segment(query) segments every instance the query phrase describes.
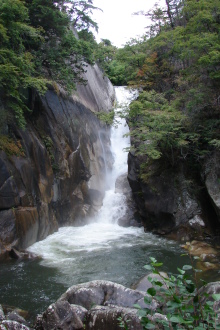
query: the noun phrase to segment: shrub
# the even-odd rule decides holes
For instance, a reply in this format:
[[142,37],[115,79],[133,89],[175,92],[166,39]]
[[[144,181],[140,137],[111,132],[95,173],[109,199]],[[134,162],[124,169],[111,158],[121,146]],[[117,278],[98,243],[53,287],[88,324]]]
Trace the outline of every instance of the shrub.
[[[205,290],[198,289],[198,283],[196,275],[199,270],[194,268],[192,259],[191,265],[185,265],[181,268],[183,269],[177,268],[179,274],[175,276],[171,275],[166,277],[157,269],[164,264],[157,262],[156,258],[150,258],[151,262],[150,264],[145,266],[145,268],[155,274],[159,274],[162,280],[154,279],[149,276],[148,280],[152,283],[152,287],[147,290],[148,296],[145,297],[145,302],[149,307],[143,309],[138,305],[134,305],[139,311],[139,315],[144,329],[194,329],[198,330],[207,329],[220,329],[220,321],[218,318],[218,308],[216,301],[220,300],[220,294],[214,294],[210,296],[205,293],[203,293]],[[152,302],[156,303],[156,309],[152,309]],[[186,272],[191,271],[191,275]],[[196,260],[198,257],[194,257]]]

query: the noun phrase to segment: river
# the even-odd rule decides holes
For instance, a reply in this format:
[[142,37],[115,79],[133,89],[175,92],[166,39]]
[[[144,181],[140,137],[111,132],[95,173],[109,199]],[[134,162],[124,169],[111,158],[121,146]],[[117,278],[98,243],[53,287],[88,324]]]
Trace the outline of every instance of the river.
[[[125,228],[118,225],[117,220],[126,213],[125,195],[115,192],[115,182],[116,178],[127,171],[127,154],[124,150],[129,144],[129,138],[122,137],[129,131],[123,119],[117,129],[112,127],[111,138],[112,152],[115,160],[112,171],[107,174],[108,185],[102,207],[96,216],[86,225],[82,227],[64,227],[44,240],[36,243],[27,250],[40,255],[40,259],[16,261],[12,260],[2,263],[0,269],[0,303],[16,306],[29,311],[32,315],[41,312],[53,302],[71,285],[97,279],[109,280],[117,282],[126,286],[130,286],[145,274],[144,266],[151,256],[164,263],[164,271],[176,272],[176,267],[186,263],[186,257],[179,257],[183,252],[177,243],[157,236],[150,233],[145,233],[143,228],[131,227]],[[118,102],[128,102],[132,95],[129,91],[122,87],[117,87],[116,94]]]

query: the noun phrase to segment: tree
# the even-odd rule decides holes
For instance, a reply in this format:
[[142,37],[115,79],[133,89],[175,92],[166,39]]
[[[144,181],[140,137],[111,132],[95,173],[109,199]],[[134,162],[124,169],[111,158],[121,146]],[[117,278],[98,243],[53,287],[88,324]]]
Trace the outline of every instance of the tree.
[[[131,84],[143,90],[138,99],[131,104],[129,115],[132,140],[136,153],[140,155],[143,163],[149,160],[165,159],[172,166],[176,165],[187,160],[191,160],[190,164],[200,164],[205,155],[209,154],[213,149],[220,147],[219,90],[220,79],[219,70],[220,57],[219,26],[220,9],[218,0],[179,1],[166,0],[166,8],[156,7],[150,12],[154,23],[150,28],[149,39],[141,41],[137,48],[137,44],[127,45],[117,52],[116,58],[124,65],[129,64],[130,72],[128,76]],[[158,104],[158,99],[164,101]],[[143,51],[137,53],[137,49]]]
[[[92,0],[84,1],[42,0],[0,0],[0,93],[3,104],[8,113],[14,113],[17,120],[20,126],[25,127],[24,111],[29,111],[25,97],[27,94],[27,89],[35,89],[40,93],[44,93],[47,89],[47,85],[55,82],[61,85],[69,93],[75,86],[76,82],[85,83],[82,75],[85,71],[86,62],[93,64],[94,60],[91,38],[86,40],[82,38],[77,39],[75,27],[81,28],[97,27],[95,22],[90,19],[91,10],[96,8],[92,5]],[[86,32],[89,36],[89,31],[84,29],[84,37]]]
[[112,60],[113,61],[115,59],[116,47],[111,44],[110,40],[106,39],[102,39],[100,43],[98,45],[95,51],[95,59],[99,65],[108,76],[109,69],[109,66]]
[[38,43],[41,39],[39,31],[28,24],[28,11],[23,2],[19,0],[0,0],[0,21],[1,35],[2,37],[0,43],[0,94],[4,105],[9,112],[13,111],[20,126],[24,127],[25,123],[24,116],[24,110],[29,110],[25,104],[25,98],[21,91],[26,88],[35,88],[38,92],[42,93],[46,91],[46,80],[41,77],[40,78],[35,70],[34,58],[27,48],[28,43]]

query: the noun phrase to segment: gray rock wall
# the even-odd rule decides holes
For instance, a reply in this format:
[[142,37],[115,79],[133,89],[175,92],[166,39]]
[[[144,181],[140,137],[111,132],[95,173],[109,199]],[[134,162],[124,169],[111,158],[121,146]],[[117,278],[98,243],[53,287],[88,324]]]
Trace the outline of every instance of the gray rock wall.
[[52,90],[48,90],[45,96],[41,97],[32,91],[29,99],[33,112],[27,118],[27,128],[24,132],[14,125],[10,129],[15,141],[20,143],[24,152],[24,156],[8,156],[4,151],[0,151],[0,255],[6,254],[11,248],[24,249],[35,242],[44,238],[63,225],[80,223],[89,215],[93,214],[101,205],[105,187],[104,175],[106,166],[111,167],[112,159],[110,148],[110,130],[98,120],[93,111],[108,111],[112,108],[114,97],[114,89],[108,79],[103,77],[101,72],[96,65],[94,68],[88,67],[87,77],[89,81],[87,86],[79,86],[72,96],[67,96],[61,91],[57,94]]
[[220,186],[218,181],[219,163],[216,159],[217,155],[214,155],[207,160],[208,164],[204,166],[203,173],[190,169],[187,163],[181,163],[174,168],[158,161],[151,164],[148,169],[149,175],[145,182],[140,179],[140,166],[144,160],[130,152],[128,159],[128,178],[138,210],[142,218],[143,224],[147,230],[173,238],[184,241],[195,239],[201,240],[218,235],[219,225],[216,219],[220,219],[219,215],[220,197]]

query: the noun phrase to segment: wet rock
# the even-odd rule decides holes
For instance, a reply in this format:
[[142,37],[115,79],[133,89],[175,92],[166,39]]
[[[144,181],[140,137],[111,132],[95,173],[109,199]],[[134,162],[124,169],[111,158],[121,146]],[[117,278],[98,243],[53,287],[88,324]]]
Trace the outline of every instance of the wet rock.
[[197,268],[203,271],[204,272],[208,270],[219,270],[219,263],[216,259],[216,263],[208,262],[209,261],[199,262],[199,260],[196,264],[196,268]]
[[219,269],[219,263],[220,251],[209,244],[204,242],[193,240],[195,241],[189,242],[188,242],[184,245],[182,247],[187,250],[190,255],[199,257],[199,261],[198,259],[196,263],[196,268],[197,268],[205,272],[206,271],[211,270],[215,270]]
[[9,320],[2,320],[4,321],[0,322],[0,329],[3,330],[30,330],[32,329],[27,326],[18,322]]
[[54,330],[58,329],[67,330],[82,330],[83,328],[83,324],[79,316],[83,315],[81,310],[80,314],[75,311],[75,310],[74,306],[72,306],[66,301],[59,301],[54,304],[50,305],[47,310],[43,313],[42,318],[38,318],[37,324],[34,329],[40,329],[49,330],[54,329]]
[[201,227],[205,227],[205,224],[203,220],[200,215],[196,215],[196,216],[189,220],[189,225],[195,229],[199,229]]
[[127,307],[132,308],[134,304],[138,304],[142,307],[147,306],[144,302],[144,293],[140,291],[130,289],[116,283],[108,281],[97,280],[77,285],[71,287],[61,296],[59,300],[63,301],[67,301],[71,304],[75,304],[80,305],[86,308],[86,309],[90,309],[93,305],[115,305],[123,307]]
[[192,239],[203,236],[204,227],[207,227],[206,219],[202,217],[202,210],[200,201],[193,188],[198,184],[195,179],[187,176],[182,165],[174,169],[168,165],[157,162],[152,162],[149,166],[148,170],[149,176],[145,181],[140,179],[140,166],[145,160],[141,157],[137,156],[133,153],[129,153],[128,160],[128,178],[138,210],[147,231],[152,231],[157,234],[166,235],[171,238],[179,240],[188,239]]
[[113,103],[115,99],[115,93],[114,88],[110,81],[103,73],[100,69],[96,63],[94,66],[88,66],[84,75],[85,79],[89,82],[85,85],[87,86],[81,85],[77,85],[77,91],[71,96],[76,100],[82,103],[86,107],[94,111],[102,111],[106,109],[111,109]]
[[115,186],[115,191],[116,193],[129,194],[131,193],[131,189],[127,178],[127,173],[121,175],[116,179]]
[[[204,286],[200,289],[199,288],[198,294],[200,297],[201,304],[205,304],[206,301],[214,301],[213,297],[211,296],[214,294],[220,294],[220,282],[218,281],[216,282],[211,282]],[[217,311],[219,311],[220,307],[220,301],[216,301],[214,304],[213,309]]]
[[149,282],[149,277],[154,280],[160,281],[163,285],[162,287],[166,288],[165,282],[163,278],[163,277],[168,278],[168,275],[166,273],[162,272],[160,272],[161,276],[158,274],[154,274],[152,273],[143,277],[136,283],[132,285],[132,289],[133,289],[146,292],[148,289],[152,287],[152,284],[150,280]]
[[125,197],[125,215],[118,219],[118,225],[122,226],[123,227],[127,227],[131,226],[138,227],[142,226],[140,218],[139,218],[137,213],[135,204],[133,199],[131,190],[127,177],[127,173],[125,173],[118,177],[115,184],[115,192],[123,194]]
[[219,180],[220,174],[220,153],[216,150],[205,162],[203,166],[203,168],[202,175],[205,182],[206,188],[216,212],[218,216],[218,221],[220,221],[220,184]]
[[4,153],[0,151],[0,174],[1,172],[0,181],[0,209],[8,209],[12,207],[18,206],[20,201],[19,195],[18,188],[15,181],[13,176],[10,171],[10,168],[8,168],[7,163],[7,159]]
[[72,311],[73,309],[74,311],[82,322],[84,322],[88,311],[87,310],[87,309],[79,305],[71,304]]
[[136,309],[132,306],[137,303],[143,308],[147,306],[154,310],[157,307],[154,301],[151,306],[144,304],[144,298],[147,294],[140,291],[127,288],[119,284],[108,281],[97,281],[99,280],[76,285],[71,287],[60,297],[56,303],[51,305],[41,316],[38,316],[37,322],[35,328],[36,330],[65,329],[108,330],[118,330],[122,328],[118,319],[120,317],[122,323],[126,325],[128,329],[143,330]]
[[24,253],[18,251],[14,248],[12,248],[9,252],[9,256],[13,259],[20,259],[24,257]]
[[5,319],[5,315],[1,304],[0,307],[0,322],[4,320]]
[[207,260],[207,256],[210,256],[212,258],[215,254],[215,256],[219,254],[218,250],[213,247],[209,244],[204,242],[193,240],[192,242],[188,242],[184,245],[181,246],[184,248],[192,255],[201,257],[202,259],[206,258]]
[[7,320],[15,321],[24,325],[28,326],[28,324],[24,318],[15,311],[11,311],[13,312],[9,312],[6,316]]
[[20,308],[12,306],[4,305],[3,306],[2,305],[3,309],[3,310],[8,319],[9,319],[8,315],[12,315],[12,318],[15,313],[15,317],[17,316],[19,317],[26,322],[25,320],[28,319],[28,311],[20,309]]
[[[123,328],[122,324],[125,324],[129,330],[132,329],[138,330],[142,330],[143,328],[137,315],[137,311],[135,309],[109,306],[98,306],[91,309],[88,314],[86,320],[85,329],[88,330],[119,330]],[[119,316],[121,319],[121,321],[118,320]]]
[[16,221],[14,212],[11,208],[10,210],[5,210],[0,212],[0,242],[4,243],[5,246],[9,245],[17,239],[16,225]]

